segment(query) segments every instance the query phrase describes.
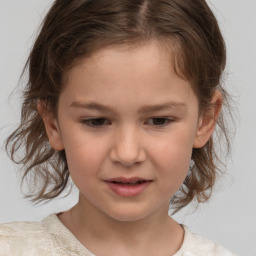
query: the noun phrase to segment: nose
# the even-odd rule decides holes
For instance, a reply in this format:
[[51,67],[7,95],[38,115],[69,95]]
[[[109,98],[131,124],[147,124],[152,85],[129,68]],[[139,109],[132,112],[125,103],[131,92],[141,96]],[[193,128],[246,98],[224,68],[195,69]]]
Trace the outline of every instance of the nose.
[[122,130],[118,131],[115,135],[113,146],[110,153],[110,160],[116,164],[120,164],[126,167],[129,167],[143,162],[146,158],[146,154],[145,149],[143,145],[142,139],[140,135],[136,129],[132,128],[123,128]]

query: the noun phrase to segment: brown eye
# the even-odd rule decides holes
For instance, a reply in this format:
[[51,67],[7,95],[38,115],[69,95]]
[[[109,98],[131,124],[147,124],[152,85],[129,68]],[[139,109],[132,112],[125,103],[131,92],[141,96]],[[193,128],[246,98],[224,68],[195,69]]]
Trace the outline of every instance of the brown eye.
[[149,124],[155,126],[164,126],[169,124],[172,120],[167,118],[161,117],[157,118],[152,118],[149,120]]
[[92,119],[82,120],[82,123],[87,125],[89,126],[96,127],[103,126],[109,124],[109,122],[104,118],[94,118]]

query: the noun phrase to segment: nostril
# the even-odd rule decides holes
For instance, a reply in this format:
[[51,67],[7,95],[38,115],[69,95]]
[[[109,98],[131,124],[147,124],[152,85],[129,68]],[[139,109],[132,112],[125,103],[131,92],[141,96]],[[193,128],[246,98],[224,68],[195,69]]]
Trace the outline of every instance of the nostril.
[[146,154],[145,156],[144,148],[136,133],[136,137],[133,132],[133,135],[129,134],[129,137],[126,130],[126,136],[120,136],[120,133],[119,135],[114,142],[113,147],[111,150],[110,154],[110,158],[113,163],[123,165],[121,166],[129,167],[142,162],[146,159]]

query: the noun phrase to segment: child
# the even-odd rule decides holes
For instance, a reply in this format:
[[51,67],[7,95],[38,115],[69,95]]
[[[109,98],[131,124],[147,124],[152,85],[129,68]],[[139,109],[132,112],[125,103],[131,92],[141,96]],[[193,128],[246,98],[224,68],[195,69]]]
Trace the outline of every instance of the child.
[[[217,164],[216,141],[212,138],[216,123],[227,136],[222,107],[227,99],[227,94],[221,84],[221,76],[225,66],[225,46],[216,19],[204,0],[56,0],[46,17],[28,60],[29,80],[25,89],[21,124],[7,140],[6,146],[13,160],[24,166],[24,178],[34,178],[33,186],[38,189],[28,196],[35,202],[50,200],[58,196],[67,186],[70,176],[79,190],[79,201],[73,208],[64,212],[51,215],[39,223],[19,222],[0,225],[0,255],[95,255],[99,256],[118,255],[173,255],[177,256],[234,255],[215,242],[206,240],[190,232],[188,228],[179,224],[167,215],[170,207],[176,212],[194,200],[201,202],[209,199],[217,174]],[[24,146],[24,155],[17,160],[17,155]]]

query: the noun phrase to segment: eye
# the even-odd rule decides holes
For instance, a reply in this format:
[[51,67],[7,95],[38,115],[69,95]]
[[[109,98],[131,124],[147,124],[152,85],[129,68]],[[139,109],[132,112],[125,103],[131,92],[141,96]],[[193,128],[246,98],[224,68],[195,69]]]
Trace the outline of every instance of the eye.
[[173,121],[172,119],[163,117],[155,117],[150,119],[149,119],[148,123],[151,125],[156,126],[165,126],[169,124],[169,123]]
[[103,118],[93,118],[89,119],[83,119],[81,122],[86,125],[93,127],[99,127],[110,124],[110,123],[107,119]]

